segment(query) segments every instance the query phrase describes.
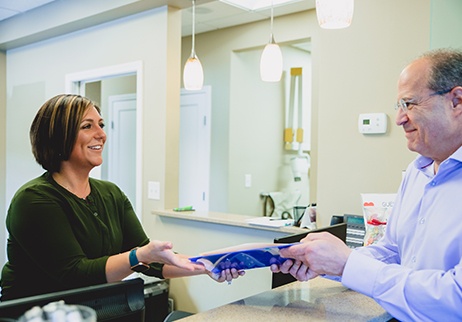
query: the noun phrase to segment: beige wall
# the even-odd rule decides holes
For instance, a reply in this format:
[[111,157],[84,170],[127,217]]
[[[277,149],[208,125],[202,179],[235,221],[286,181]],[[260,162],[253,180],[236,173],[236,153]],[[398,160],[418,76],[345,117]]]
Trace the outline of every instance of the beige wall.
[[[381,0],[377,1],[357,0],[355,4],[355,15],[351,27],[343,30],[323,30],[318,27],[314,10],[277,18],[274,23],[274,35],[280,44],[300,39],[312,39],[313,81],[311,199],[317,202],[321,225],[328,225],[332,214],[361,213],[360,193],[366,192],[387,193],[396,191],[400,182],[402,171],[415,156],[407,150],[401,130],[394,125],[396,82],[401,69],[414,57],[430,47],[430,0]],[[241,188],[242,182],[229,180],[226,186],[216,180],[226,180],[219,171],[231,173],[232,163],[263,148],[257,145],[245,149],[245,145],[235,146],[230,133],[239,130],[240,123],[232,120],[245,119],[252,107],[248,106],[241,115],[236,115],[231,105],[233,100],[228,89],[236,87],[230,68],[230,57],[237,51],[263,47],[267,40],[268,22],[265,21],[196,35],[196,51],[204,66],[205,84],[212,85],[212,177],[211,186],[216,185],[221,188],[212,190],[221,192],[222,204],[228,204],[227,211],[241,213],[243,205],[237,206],[236,200],[248,200],[248,191]],[[357,131],[358,114],[381,112],[388,114],[389,130],[385,135],[365,136]],[[184,38],[182,62],[188,57],[190,49],[190,38]],[[255,196],[248,204],[248,209],[257,209],[260,200]],[[254,162],[264,167],[268,156],[263,153]],[[262,118],[262,123],[279,116],[268,112]],[[407,20],[411,13],[414,21],[404,28],[400,22]],[[280,89],[262,82],[254,86],[267,86],[269,92]],[[281,104],[273,101],[268,107],[268,111],[275,111],[271,104]]]

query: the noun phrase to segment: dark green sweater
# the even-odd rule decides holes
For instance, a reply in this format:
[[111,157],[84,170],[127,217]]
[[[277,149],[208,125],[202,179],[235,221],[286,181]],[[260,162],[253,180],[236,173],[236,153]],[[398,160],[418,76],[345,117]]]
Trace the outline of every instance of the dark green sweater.
[[[148,243],[149,241],[127,197],[114,183],[90,178],[91,194],[85,199],[79,198],[56,183],[47,171],[41,176],[28,182],[19,189],[12,200],[7,215],[6,224],[9,234],[7,245],[8,261],[3,268],[1,278],[2,296],[1,301],[5,300],[98,284],[106,283],[105,267],[108,257]],[[161,277],[162,264],[153,264],[146,274]]]

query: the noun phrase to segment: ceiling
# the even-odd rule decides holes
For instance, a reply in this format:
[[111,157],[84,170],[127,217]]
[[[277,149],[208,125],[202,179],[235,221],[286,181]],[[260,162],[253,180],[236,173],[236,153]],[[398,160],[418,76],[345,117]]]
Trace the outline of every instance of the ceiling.
[[18,14],[25,12],[54,1],[55,0],[0,0],[0,21],[11,17]]
[[[196,7],[196,33],[201,33],[266,19],[270,18],[270,9],[259,11],[249,12],[215,0],[200,4],[198,0]],[[51,5],[55,1],[65,2],[69,0],[0,0],[0,21],[13,17],[42,6]],[[297,2],[274,8],[274,17],[312,9],[315,7],[315,0],[301,0]],[[190,2],[185,0],[180,2],[181,9],[187,9],[182,11],[182,35],[187,36],[191,34],[192,24],[192,13]],[[173,5],[178,7],[178,1]],[[277,27],[277,18],[274,23]]]

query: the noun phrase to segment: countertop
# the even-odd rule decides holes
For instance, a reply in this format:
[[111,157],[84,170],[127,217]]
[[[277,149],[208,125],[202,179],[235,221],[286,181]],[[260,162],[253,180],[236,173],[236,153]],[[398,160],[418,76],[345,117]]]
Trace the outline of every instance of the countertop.
[[195,221],[219,224],[248,228],[279,232],[283,232],[289,234],[295,234],[309,231],[306,229],[293,226],[273,227],[249,224],[246,220],[250,219],[261,218],[261,216],[251,216],[218,212],[202,211],[173,211],[171,208],[166,210],[153,210],[152,214],[164,217]]
[[319,277],[307,282],[294,282],[226,305],[193,315],[181,320],[186,322],[205,321],[250,321],[254,322],[263,321],[337,321],[341,322],[350,321],[372,321],[377,322],[390,320],[392,317],[372,299],[368,297],[344,287],[341,283]]

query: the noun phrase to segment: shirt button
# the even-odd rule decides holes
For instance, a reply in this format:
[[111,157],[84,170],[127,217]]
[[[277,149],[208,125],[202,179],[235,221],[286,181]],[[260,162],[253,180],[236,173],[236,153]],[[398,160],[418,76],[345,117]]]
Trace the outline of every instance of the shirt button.
[[98,213],[96,212],[95,211],[93,215],[96,217],[98,216]]
[[424,224],[425,222],[425,218],[421,218],[420,220],[420,224]]
[[414,255],[411,259],[412,263],[415,263],[416,262],[416,258]]
[[431,184],[431,186],[435,186],[437,183],[434,181],[432,181]]

